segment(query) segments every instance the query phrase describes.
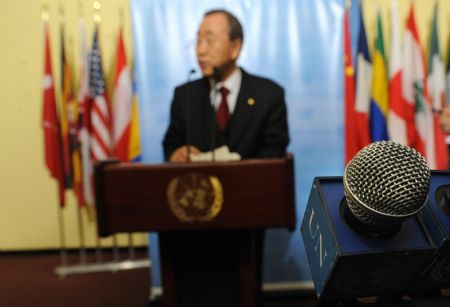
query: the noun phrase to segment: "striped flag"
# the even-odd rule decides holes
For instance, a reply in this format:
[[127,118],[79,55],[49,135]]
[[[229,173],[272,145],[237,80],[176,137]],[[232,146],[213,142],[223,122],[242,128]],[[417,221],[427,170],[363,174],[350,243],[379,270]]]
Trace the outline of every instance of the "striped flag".
[[78,117],[78,138],[80,145],[82,184],[83,197],[86,204],[90,205],[94,205],[94,198],[92,188],[92,179],[93,171],[90,152],[90,109],[91,101],[90,97],[89,58],[86,42],[86,36],[85,23],[83,19],[79,19],[80,45],[79,75],[78,102],[79,108]]
[[377,36],[375,49],[373,55],[373,72],[371,92],[370,115],[370,126],[371,140],[374,141],[389,140],[387,129],[387,115],[389,106],[388,101],[388,80],[386,58],[384,48],[383,33],[381,17],[380,11],[378,9],[377,20]]
[[59,116],[58,115],[54,90],[53,74],[52,72],[51,57],[50,42],[47,22],[44,25],[45,38],[44,63],[43,90],[43,119],[45,162],[51,176],[58,181],[59,189],[59,201],[62,208],[65,204],[65,197],[64,192],[65,188],[63,170],[63,160],[61,141]]
[[436,161],[436,168],[441,169],[446,169],[448,165],[448,157],[447,146],[445,140],[446,135],[444,133],[440,128],[438,116],[436,112],[440,112],[445,104],[445,67],[440,53],[440,49],[438,29],[437,21],[438,3],[436,2],[435,4],[430,45],[430,49],[428,63],[428,75],[427,82],[429,93],[429,101],[433,110],[433,120]]
[[349,9],[346,7],[344,15],[344,78],[345,112],[345,162],[348,163],[358,151],[359,149],[357,141],[357,133],[355,117],[355,111],[354,107],[355,103],[355,95],[354,72],[352,57],[350,32],[349,17]]
[[130,161],[137,157],[131,157],[131,148],[132,142],[136,136],[131,133],[137,134],[135,128],[139,128],[136,124],[133,126],[133,119],[137,120],[137,101],[134,94],[130,71],[127,62],[123,39],[122,31],[120,31],[118,39],[117,54],[115,76],[115,85],[113,102],[114,112],[114,150],[116,158],[122,161]]
[[[401,56],[400,25],[400,20],[398,6],[398,2],[395,0],[392,2],[391,15],[391,49],[390,56],[389,79],[389,102],[388,125],[388,131],[390,140],[404,145],[409,145],[407,131],[407,112],[412,115],[415,111],[412,109],[407,111],[407,105],[403,99],[402,92],[402,75]],[[414,116],[410,116],[410,120],[414,122]]]
[[414,17],[414,7],[412,3],[407,21],[407,26],[404,39],[403,72],[402,79],[403,96],[410,109],[415,109],[414,120],[415,126],[408,132],[411,136],[410,142],[410,146],[414,148],[422,154],[426,159],[431,169],[436,169],[436,165],[433,117],[430,103],[428,101],[428,94],[427,90],[425,61]]
[[72,183],[73,173],[71,154],[71,142],[69,132],[69,105],[73,98],[71,84],[71,76],[70,67],[67,61],[65,51],[64,28],[62,25],[60,33],[61,37],[61,98],[60,119],[62,142],[63,149],[64,175],[66,188],[72,188]]
[[111,128],[111,113],[105,89],[105,83],[102,66],[100,47],[98,37],[98,27],[94,34],[94,38],[92,50],[90,57],[90,88],[91,98],[93,99],[90,111],[90,122],[91,126],[90,137],[90,147],[91,155],[94,161],[107,159],[111,154],[112,149],[111,134],[110,132]]
[[360,28],[358,40],[357,58],[356,67],[356,99],[355,103],[356,113],[356,124],[358,143],[358,150],[360,150],[371,142],[369,127],[370,88],[372,80],[372,69],[371,58],[368,47],[362,8],[362,2],[360,5]]
[[[426,117],[424,101],[424,93],[425,64],[416,26],[414,18],[414,8],[412,3],[407,21],[407,27],[404,36],[403,75],[402,81],[403,97],[410,108],[414,110],[414,125],[409,133],[411,136],[409,145],[419,151],[423,156],[427,158],[425,147],[425,139],[427,132],[425,121]],[[434,159],[432,164],[434,167]]]

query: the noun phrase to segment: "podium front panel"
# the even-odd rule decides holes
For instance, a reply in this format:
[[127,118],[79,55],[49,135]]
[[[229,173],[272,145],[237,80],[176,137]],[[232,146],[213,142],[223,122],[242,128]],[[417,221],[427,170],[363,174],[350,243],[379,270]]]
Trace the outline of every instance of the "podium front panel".
[[292,157],[280,159],[259,159],[230,162],[173,164],[103,163],[98,164],[95,169],[96,201],[99,223],[99,231],[102,236],[118,232],[162,231],[230,229],[246,229],[283,227],[294,229],[295,223],[294,179]]

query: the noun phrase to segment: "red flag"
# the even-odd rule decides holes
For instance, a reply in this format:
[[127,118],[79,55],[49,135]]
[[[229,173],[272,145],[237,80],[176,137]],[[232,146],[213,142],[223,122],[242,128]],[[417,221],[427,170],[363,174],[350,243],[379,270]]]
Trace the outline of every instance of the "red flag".
[[65,187],[63,175],[63,162],[60,130],[60,126],[55,96],[51,60],[51,55],[48,28],[47,24],[45,24],[45,49],[44,54],[45,68],[43,80],[43,124],[44,134],[45,156],[46,165],[49,170],[51,176],[57,180],[59,184],[59,199],[61,207],[65,205],[65,200],[64,193]]
[[90,148],[92,157],[94,161],[106,159],[110,157],[112,149],[111,134],[111,115],[109,102],[107,98],[103,72],[100,48],[98,37],[98,29],[95,29],[94,38],[92,50],[90,58],[90,88],[91,98],[93,99],[90,111],[90,121],[91,125],[90,138]]
[[407,127],[408,145],[412,147],[422,154],[429,161],[429,166],[434,168],[434,162],[431,164],[426,151],[425,134],[431,129],[427,129],[427,109],[424,103],[426,95],[425,66],[418,34],[415,23],[413,9],[413,4],[411,6],[406,25],[406,29],[404,35],[404,44],[402,60],[402,97],[406,105],[405,112]]
[[427,72],[424,54],[420,41],[414,17],[414,7],[412,4],[407,21],[407,27],[405,33],[405,43],[403,61],[403,70],[402,81],[403,97],[410,106],[407,110],[414,110],[414,115],[407,114],[408,118],[414,117],[414,121],[409,120],[409,124],[408,135],[411,142],[410,146],[413,147],[425,157],[431,169],[447,169],[447,155],[444,141],[444,137],[437,125],[437,118],[433,111],[428,91]]
[[433,116],[434,126],[435,147],[436,163],[436,168],[444,170],[448,168],[448,152],[447,145],[445,140],[446,136],[440,127],[438,115],[436,113],[441,111],[445,104],[445,72],[444,63],[441,56],[440,50],[440,46],[438,28],[438,2],[435,3],[434,14],[432,24],[432,29],[429,52],[428,71],[427,81],[428,83],[429,102],[431,105],[434,112]]
[[133,89],[131,77],[126,57],[122,34],[120,30],[118,41],[116,66],[115,77],[114,102],[114,149],[116,158],[122,161],[130,161],[130,132],[132,115],[133,99]]
[[345,101],[345,162],[348,163],[358,151],[358,139],[356,126],[355,103],[355,91],[354,70],[352,57],[349,17],[349,10],[346,8],[344,16],[344,72],[345,76],[344,79]]
[[[407,103],[404,99],[402,93],[402,69],[401,56],[400,19],[397,1],[392,2],[391,21],[391,46],[389,74],[389,106],[388,127],[390,140],[397,142],[404,145],[409,145],[408,138],[408,121],[407,114],[413,114],[412,105]],[[415,119],[411,118],[409,119],[413,121]],[[409,111],[408,108],[412,108]]]

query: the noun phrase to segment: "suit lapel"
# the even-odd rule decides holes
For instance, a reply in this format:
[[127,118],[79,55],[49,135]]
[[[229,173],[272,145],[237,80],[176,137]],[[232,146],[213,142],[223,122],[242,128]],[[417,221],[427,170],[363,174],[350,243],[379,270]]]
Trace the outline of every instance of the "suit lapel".
[[235,109],[231,117],[229,125],[228,138],[228,142],[230,149],[234,147],[237,143],[239,139],[242,134],[246,129],[248,123],[251,117],[253,107],[248,104],[248,100],[252,98],[253,88],[251,85],[248,74],[242,69],[242,79],[240,88],[237,100]]
[[204,114],[208,114],[203,112],[208,110],[211,111],[210,89],[208,80],[205,77],[204,79],[201,87],[201,91],[199,91],[199,95],[197,98],[199,103],[200,111],[198,115],[202,116]]
[[199,93],[195,98],[197,101],[195,110],[192,110],[192,116],[198,129],[194,129],[199,133],[198,138],[201,141],[202,147],[206,149],[211,147],[211,141],[214,137],[213,135],[215,127],[215,123],[214,110],[211,104],[210,93],[210,87],[208,79],[204,78],[201,84],[201,90],[197,92]]

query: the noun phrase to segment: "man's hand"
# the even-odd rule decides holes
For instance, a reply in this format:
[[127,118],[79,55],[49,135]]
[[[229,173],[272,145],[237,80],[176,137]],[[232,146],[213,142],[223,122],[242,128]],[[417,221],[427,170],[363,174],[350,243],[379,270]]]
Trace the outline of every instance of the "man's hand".
[[[185,145],[176,149],[172,154],[169,160],[171,162],[176,163],[189,162],[188,148],[189,147]],[[189,148],[190,154],[196,154],[200,153],[200,150],[194,146],[190,145]]]
[[446,108],[443,108],[439,116],[440,128],[441,126],[442,131],[443,131],[448,134],[450,133],[450,108],[448,107],[444,107]]

